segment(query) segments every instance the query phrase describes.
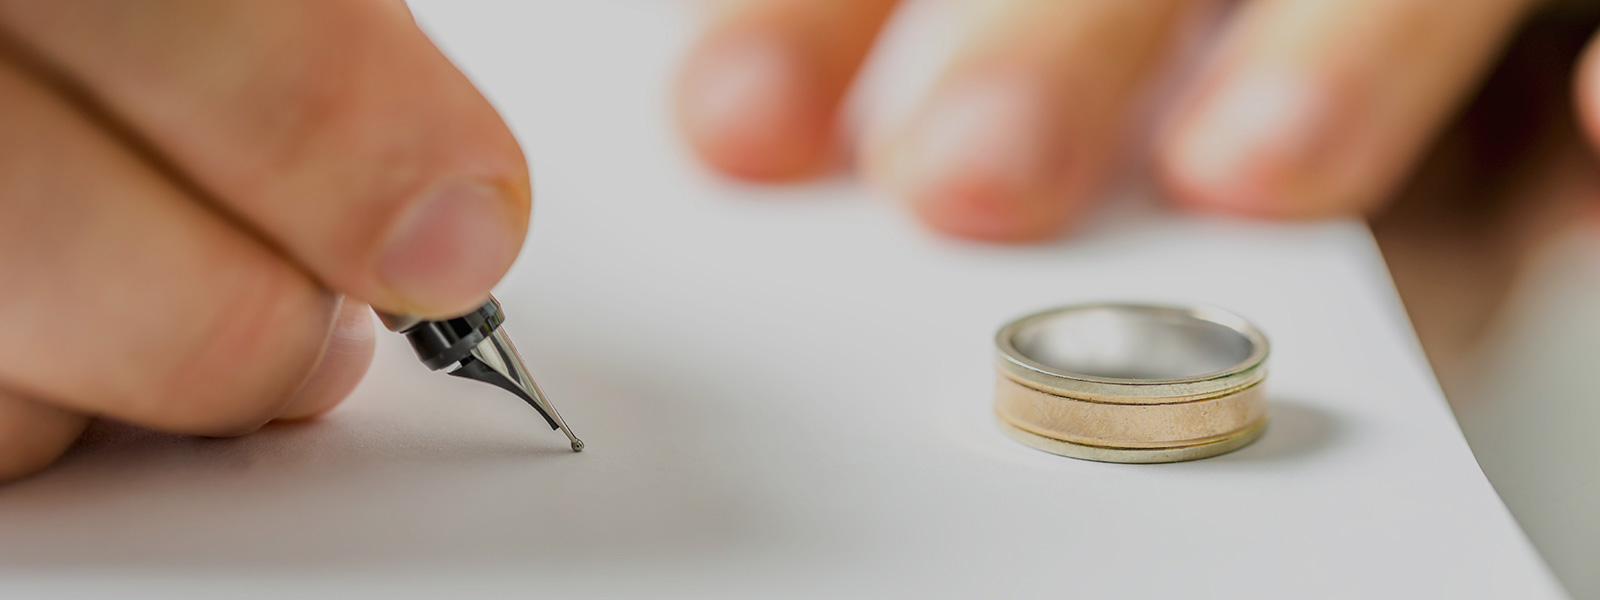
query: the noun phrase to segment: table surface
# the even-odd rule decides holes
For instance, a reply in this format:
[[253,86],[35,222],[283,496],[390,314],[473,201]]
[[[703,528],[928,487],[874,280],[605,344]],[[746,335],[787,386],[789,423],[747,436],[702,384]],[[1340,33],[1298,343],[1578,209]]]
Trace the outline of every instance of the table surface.
[[[943,239],[920,230],[892,202],[845,178],[774,190],[721,181],[693,163],[673,137],[662,96],[697,15],[681,4],[622,2],[414,3],[419,20],[499,106],[526,146],[535,171],[537,210],[530,244],[497,293],[535,374],[589,448],[577,455],[520,402],[489,386],[426,372],[395,335],[382,338],[372,371],[347,404],[320,421],[231,440],[191,439],[109,427],[97,430],[55,470],[0,491],[0,597],[64,596],[365,595],[768,596],[924,594],[939,597],[1562,597],[1562,593],[1480,472],[1425,362],[1369,234],[1360,223],[1266,224],[1167,214],[1131,183],[1068,240],[1040,246],[996,247]],[[1269,388],[1274,421],[1261,441],[1233,454],[1191,463],[1125,466],[1072,460],[1034,451],[1003,436],[991,418],[992,332],[1010,317],[1053,305],[1104,300],[1221,305],[1254,320],[1274,341]],[[940,39],[902,23],[895,50],[872,68],[884,99],[914,87],[895,62]]]

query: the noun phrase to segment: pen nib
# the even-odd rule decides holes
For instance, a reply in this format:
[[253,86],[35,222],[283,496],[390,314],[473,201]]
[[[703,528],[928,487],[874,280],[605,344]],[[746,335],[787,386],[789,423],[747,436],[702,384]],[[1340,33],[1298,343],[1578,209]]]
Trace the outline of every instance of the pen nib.
[[501,327],[495,330],[472,350],[470,356],[460,362],[460,367],[450,372],[451,375],[482,381],[502,388],[518,396],[538,411],[552,428],[563,432],[568,437],[572,451],[577,452],[583,451],[584,443],[574,435],[528,373],[526,367],[517,351]]

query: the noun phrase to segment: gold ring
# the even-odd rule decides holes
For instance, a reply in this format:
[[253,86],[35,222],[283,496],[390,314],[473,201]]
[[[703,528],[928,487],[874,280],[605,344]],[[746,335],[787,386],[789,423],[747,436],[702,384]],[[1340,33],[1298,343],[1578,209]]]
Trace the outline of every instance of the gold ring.
[[1016,440],[1040,450],[1071,457],[1106,462],[1139,463],[1170,462],[1203,458],[1235,450],[1257,439],[1264,429],[1267,410],[1264,386],[1268,341],[1257,329],[1236,315],[1215,309],[1113,304],[1100,304],[1058,308],[1026,316],[1005,325],[996,336],[998,375],[994,408],[1003,430]]

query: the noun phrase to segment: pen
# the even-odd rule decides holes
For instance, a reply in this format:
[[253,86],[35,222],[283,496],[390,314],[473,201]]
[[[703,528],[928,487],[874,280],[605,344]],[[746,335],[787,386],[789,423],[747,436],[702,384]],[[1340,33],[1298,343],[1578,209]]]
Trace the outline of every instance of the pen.
[[573,452],[583,451],[584,443],[574,435],[529,374],[523,361],[503,329],[504,316],[498,301],[491,296],[485,304],[472,312],[457,318],[438,321],[427,321],[414,316],[377,313],[387,329],[405,335],[421,362],[431,370],[445,370],[447,374],[488,383],[506,390],[522,399],[539,412],[553,429],[562,431],[568,438]]

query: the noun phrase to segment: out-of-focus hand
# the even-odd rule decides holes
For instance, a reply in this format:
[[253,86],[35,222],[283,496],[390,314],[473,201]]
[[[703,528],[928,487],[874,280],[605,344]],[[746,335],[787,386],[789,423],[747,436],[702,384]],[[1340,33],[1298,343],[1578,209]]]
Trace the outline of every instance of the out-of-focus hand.
[[104,417],[171,432],[219,436],[248,432],[271,420],[307,418],[330,409],[354,387],[371,358],[373,331],[366,306],[438,317],[474,309],[511,264],[526,232],[530,192],[524,156],[496,112],[416,27],[404,5],[397,1],[107,0],[48,1],[0,0],[0,332],[0,480],[38,470],[64,451],[93,417]]
[[[1185,206],[1272,217],[1310,217],[1367,211],[1385,198],[1476,83],[1534,0],[1254,0],[1234,4],[1221,41],[1194,81],[1186,103],[1171,107],[1154,149],[1154,165],[1174,201]],[[909,201],[916,214],[937,229],[965,237],[1023,241],[1055,235],[1075,219],[1130,137],[1130,108],[1193,22],[1226,6],[1199,0],[975,0],[970,35],[919,108],[905,123],[871,123],[860,155],[865,176]],[[679,122],[694,149],[715,168],[738,177],[782,181],[815,173],[828,160],[838,103],[897,1],[893,0],[745,0],[718,4],[714,21],[685,64],[676,99]],[[1582,86],[1586,116],[1600,115],[1600,59],[1591,59]],[[1588,118],[1598,136],[1600,118]]]

